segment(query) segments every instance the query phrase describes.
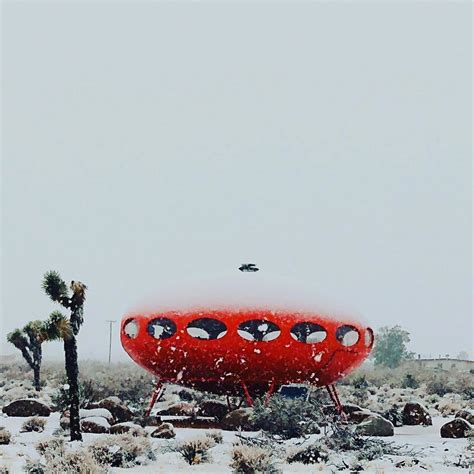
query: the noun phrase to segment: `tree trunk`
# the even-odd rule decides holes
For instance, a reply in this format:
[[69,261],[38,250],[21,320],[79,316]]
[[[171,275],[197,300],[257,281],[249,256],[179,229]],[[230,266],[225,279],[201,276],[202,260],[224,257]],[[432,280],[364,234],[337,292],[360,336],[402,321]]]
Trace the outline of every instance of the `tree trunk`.
[[66,372],[69,386],[70,406],[70,437],[71,441],[82,441],[82,437],[80,429],[79,400],[79,391],[78,374],[79,376],[77,349],[76,339],[73,335],[72,337],[64,340],[65,364]]
[[39,366],[35,366],[34,368],[33,366],[34,380],[34,387],[36,391],[40,391],[41,390],[40,375],[40,368]]

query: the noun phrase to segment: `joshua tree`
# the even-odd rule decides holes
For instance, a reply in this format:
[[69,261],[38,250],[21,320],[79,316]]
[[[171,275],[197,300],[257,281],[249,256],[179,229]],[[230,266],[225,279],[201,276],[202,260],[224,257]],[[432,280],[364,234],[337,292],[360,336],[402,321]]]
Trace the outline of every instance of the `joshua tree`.
[[38,320],[29,322],[23,329],[16,329],[7,335],[7,340],[20,350],[25,360],[33,371],[34,377],[34,387],[36,391],[40,391],[41,387],[40,380],[40,371],[42,359],[42,344],[45,339],[44,337],[43,322]]
[[50,271],[45,274],[43,281],[43,288],[53,301],[57,302],[70,311],[69,318],[58,311],[53,312],[45,323],[44,328],[45,333],[48,340],[62,339],[64,343],[65,361],[66,373],[69,387],[70,409],[70,433],[71,441],[82,440],[80,429],[79,404],[79,388],[78,379],[79,373],[76,337],[83,322],[83,308],[85,300],[85,291],[87,288],[83,283],[76,281],[72,281],[70,285],[71,294],[66,284],[58,273],[54,271]]

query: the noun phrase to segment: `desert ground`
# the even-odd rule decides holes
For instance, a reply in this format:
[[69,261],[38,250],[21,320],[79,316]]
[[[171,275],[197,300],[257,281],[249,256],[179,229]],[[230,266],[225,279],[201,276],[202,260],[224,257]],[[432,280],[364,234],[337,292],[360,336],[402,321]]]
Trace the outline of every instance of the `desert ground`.
[[150,417],[145,419],[143,413],[153,386],[152,376],[130,363],[109,364],[90,361],[81,361],[81,393],[83,442],[69,442],[66,392],[64,370],[60,363],[43,363],[41,392],[34,391],[31,373],[20,359],[0,364],[0,473],[17,473],[196,472],[206,473],[301,472],[372,472],[381,474],[391,472],[470,472],[472,453],[471,424],[474,420],[473,374],[469,372],[423,370],[361,368],[337,385],[347,416],[344,422],[335,414],[324,389],[314,389],[308,401],[287,400],[275,395],[267,406],[258,403],[254,409],[245,406],[230,411],[225,398],[172,385],[167,386]]

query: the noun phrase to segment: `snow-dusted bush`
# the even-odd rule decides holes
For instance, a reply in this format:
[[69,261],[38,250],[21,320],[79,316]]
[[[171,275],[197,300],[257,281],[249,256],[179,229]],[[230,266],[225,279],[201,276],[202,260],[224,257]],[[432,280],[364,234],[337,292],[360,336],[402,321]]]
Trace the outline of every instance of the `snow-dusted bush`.
[[232,458],[230,465],[234,472],[240,474],[258,474],[277,473],[278,471],[275,465],[275,460],[270,450],[256,446],[250,446],[246,444],[238,444],[234,446],[231,454]]
[[188,464],[193,465],[211,461],[210,449],[215,446],[215,442],[210,436],[202,436],[192,439],[186,440],[176,444],[169,446],[168,450],[172,452],[176,452],[180,454]]
[[214,440],[215,444],[219,444],[223,443],[223,436],[221,431],[219,430],[209,430],[204,434]]
[[320,407],[316,402],[308,402],[297,399],[293,400],[276,395],[272,397],[267,405],[262,401],[256,400],[252,417],[252,423],[260,429],[270,434],[277,435],[283,439],[288,439],[296,437],[300,437],[306,434],[319,433],[318,422],[324,418]]
[[314,464],[324,462],[328,460],[328,454],[324,446],[323,446],[318,442],[312,444],[291,453],[287,457],[287,462],[292,463],[297,462],[305,464]]
[[88,448],[96,462],[103,466],[120,467],[130,467],[147,464],[151,460],[155,459],[150,442],[146,437],[137,437],[128,433],[124,433],[126,434],[106,436],[99,439]]
[[426,390],[427,394],[431,395],[435,394],[441,397],[448,393],[452,392],[453,388],[446,377],[440,377],[434,376],[426,383]]
[[43,432],[46,424],[46,420],[43,418],[36,416],[28,419],[23,423],[21,428],[21,432]]
[[0,474],[9,474],[9,471],[7,467],[5,466],[0,466]]
[[11,434],[6,428],[0,427],[0,445],[6,445],[10,444],[11,438]]
[[76,449],[78,450],[67,449],[64,441],[56,438],[49,438],[37,444],[37,451],[41,456],[41,460],[34,460],[27,458],[24,468],[24,471],[29,474],[105,474],[106,470],[99,465],[88,451],[84,449]]

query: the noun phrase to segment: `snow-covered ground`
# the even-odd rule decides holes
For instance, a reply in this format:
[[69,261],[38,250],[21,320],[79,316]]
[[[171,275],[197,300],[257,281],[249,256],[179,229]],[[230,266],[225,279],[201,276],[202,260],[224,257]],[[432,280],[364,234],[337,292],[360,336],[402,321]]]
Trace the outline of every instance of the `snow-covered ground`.
[[[447,422],[449,418],[435,417],[432,426],[405,426],[395,429],[395,437],[382,439],[387,442],[392,442],[400,446],[407,445],[415,454],[408,456],[392,456],[381,459],[363,463],[364,472],[373,472],[379,474],[393,472],[468,472],[467,468],[456,467],[461,457],[465,459],[468,445],[468,439],[444,439],[440,437],[439,430],[442,424]],[[156,460],[147,465],[126,469],[114,468],[111,472],[163,473],[178,472],[215,473],[231,472],[229,465],[231,457],[230,453],[233,443],[237,440],[235,432],[222,431],[224,442],[211,448],[212,462],[193,466],[188,465],[179,454],[171,452],[164,453],[163,448],[173,441],[150,438],[156,455]],[[15,417],[0,417],[0,424],[11,432],[13,439],[10,445],[0,446],[0,466],[6,466],[10,473],[21,473],[26,457],[39,458],[34,446],[41,440],[50,437],[55,429],[59,427],[59,413],[53,413],[47,420],[44,433],[21,433],[20,430],[25,418]],[[335,453],[326,465],[281,464],[277,465],[284,473],[345,472],[335,467],[331,463],[340,464],[341,456],[349,466],[354,457],[350,453]],[[204,434],[207,430],[201,429],[176,428],[176,442]],[[96,434],[84,434],[84,445],[92,443],[104,435]],[[286,448],[290,449],[299,441],[294,440],[286,442]],[[395,467],[395,463],[406,460],[404,467]],[[72,448],[81,443],[71,443]],[[413,463],[413,459],[418,459],[418,464]],[[311,442],[314,436],[303,445]]]

